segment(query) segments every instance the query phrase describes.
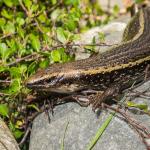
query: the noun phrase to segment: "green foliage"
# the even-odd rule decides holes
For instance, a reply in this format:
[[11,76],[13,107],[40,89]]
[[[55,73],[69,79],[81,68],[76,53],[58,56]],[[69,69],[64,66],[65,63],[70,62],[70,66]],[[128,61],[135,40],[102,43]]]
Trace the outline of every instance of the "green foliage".
[[55,62],[65,62],[69,61],[73,59],[72,57],[68,55],[64,52],[64,48],[59,48],[61,49],[53,50],[51,53],[51,57],[54,63]]
[[113,10],[113,14],[116,15],[118,14],[120,9],[118,5],[114,5]]
[[0,104],[0,115],[2,115],[4,117],[10,117],[8,116],[9,110],[9,109],[7,105],[5,104]]
[[65,44],[67,41],[67,36],[64,30],[64,29],[59,27],[56,31],[57,33],[57,38],[61,43]]
[[25,132],[23,132],[15,127],[15,125],[11,122],[9,122],[9,127],[16,139],[17,139],[21,138],[24,133]]
[[104,33],[100,32],[99,33],[99,38],[101,42],[104,42],[105,41],[105,37]]
[[29,36],[30,42],[32,46],[33,49],[37,51],[39,51],[41,47],[39,38],[33,34],[30,34]]
[[133,0],[136,2],[134,3],[140,4],[138,3],[143,3],[145,0]]

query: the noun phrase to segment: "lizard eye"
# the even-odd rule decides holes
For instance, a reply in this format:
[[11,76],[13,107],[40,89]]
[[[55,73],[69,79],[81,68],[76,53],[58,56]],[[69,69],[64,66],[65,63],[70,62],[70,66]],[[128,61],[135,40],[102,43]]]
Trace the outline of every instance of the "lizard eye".
[[59,83],[64,79],[64,75],[60,76],[58,76],[57,78],[57,76],[53,78],[49,79],[47,80],[49,81],[46,81],[47,84],[51,86],[55,85]]

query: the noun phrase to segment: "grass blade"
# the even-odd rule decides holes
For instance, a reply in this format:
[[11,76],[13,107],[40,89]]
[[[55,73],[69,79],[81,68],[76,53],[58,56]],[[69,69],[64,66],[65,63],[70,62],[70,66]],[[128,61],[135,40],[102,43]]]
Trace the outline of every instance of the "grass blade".
[[93,138],[90,142],[90,143],[87,148],[87,150],[91,150],[95,145],[105,130],[111,121],[115,114],[115,112],[113,112],[113,113],[108,116],[108,117],[102,125],[98,130]]
[[66,125],[64,133],[61,144],[61,150],[64,150],[64,142],[67,129],[68,129],[69,121],[68,121]]

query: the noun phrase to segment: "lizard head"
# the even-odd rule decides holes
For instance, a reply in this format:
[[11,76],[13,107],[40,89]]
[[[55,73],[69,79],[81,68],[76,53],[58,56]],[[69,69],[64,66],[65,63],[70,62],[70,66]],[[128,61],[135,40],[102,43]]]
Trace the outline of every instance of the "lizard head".
[[62,66],[58,64],[57,65],[53,65],[47,69],[43,70],[39,70],[36,74],[30,77],[26,82],[26,86],[31,89],[33,89],[37,91],[46,91],[58,93],[71,93],[79,90],[83,88],[83,86],[80,82],[79,77],[80,79],[80,74],[79,70],[69,69],[65,68],[62,64]]

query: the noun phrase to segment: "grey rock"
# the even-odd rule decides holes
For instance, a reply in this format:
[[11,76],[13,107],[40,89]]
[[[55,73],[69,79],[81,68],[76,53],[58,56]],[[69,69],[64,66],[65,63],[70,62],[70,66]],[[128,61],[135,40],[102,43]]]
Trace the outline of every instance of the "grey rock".
[[19,150],[18,144],[17,143],[13,136],[4,122],[0,117],[0,150]]
[[[67,123],[69,123],[68,126],[65,136],[64,143],[64,149],[67,150],[77,150],[75,149],[81,150],[86,149],[90,141],[95,134],[98,129],[109,115],[107,112],[102,112],[99,118],[97,118],[95,114],[92,111],[90,107],[86,108],[80,107],[80,106],[76,104],[69,103],[55,108],[54,113],[55,111],[54,118],[52,117],[51,123],[49,125],[47,118],[44,113],[40,115],[35,119],[33,126],[31,137],[30,150],[52,150],[50,149],[56,150],[61,149],[61,145]],[[95,150],[99,150],[100,148],[103,150],[132,150],[136,149],[139,150],[143,150],[146,148],[140,140],[137,134],[123,121],[115,117],[112,121],[107,129],[104,133],[102,137],[95,146],[94,148]]]

